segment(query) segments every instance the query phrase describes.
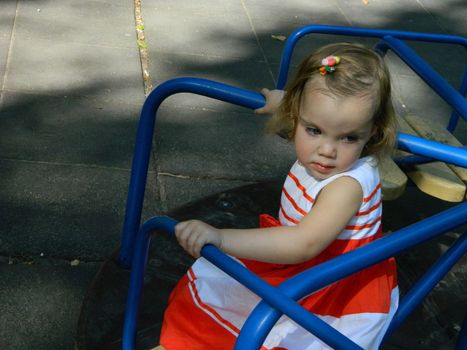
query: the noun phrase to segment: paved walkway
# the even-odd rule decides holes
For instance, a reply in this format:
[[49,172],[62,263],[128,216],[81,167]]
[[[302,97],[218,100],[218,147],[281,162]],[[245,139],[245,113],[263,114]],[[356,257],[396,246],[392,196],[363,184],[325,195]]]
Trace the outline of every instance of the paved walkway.
[[[71,349],[80,305],[85,291],[99,264],[119,244],[138,115],[145,96],[139,49],[145,43],[137,42],[133,0],[36,1],[3,0],[0,5],[0,210],[2,221],[0,232],[0,349]],[[311,23],[358,26],[467,35],[467,7],[464,0],[391,0],[267,1],[235,0],[169,1],[141,0],[145,39],[148,47],[149,65],[146,80],[156,85],[167,79],[187,75],[207,78],[254,90],[274,85],[283,43],[272,36],[286,36],[299,26]],[[280,139],[261,134],[265,119],[253,115],[250,111],[205,98],[183,94],[168,98],[159,112],[144,217],[169,210],[212,193],[245,184],[283,177],[292,159],[290,147]],[[397,108],[400,113],[414,112],[427,117],[445,121],[450,110],[411,72],[392,55],[389,59],[393,73]],[[451,82],[458,85],[466,55],[460,48],[415,44],[423,56]],[[320,35],[302,41],[297,48],[294,65],[311,49],[338,38]],[[466,144],[467,138],[463,125],[456,134]]]

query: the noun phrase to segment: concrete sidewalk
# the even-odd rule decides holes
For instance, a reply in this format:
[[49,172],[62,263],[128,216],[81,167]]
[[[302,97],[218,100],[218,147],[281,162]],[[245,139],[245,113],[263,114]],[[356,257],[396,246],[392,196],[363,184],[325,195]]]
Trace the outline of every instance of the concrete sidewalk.
[[[138,45],[135,32],[134,2],[130,0],[37,1],[3,0],[0,5],[0,209],[2,220],[0,231],[0,349],[71,349],[80,305],[85,291],[100,264],[120,242],[136,127],[141,106],[145,98]],[[393,0],[267,1],[235,0],[169,1],[141,0],[145,34],[149,50],[149,75],[154,85],[178,76],[203,77],[253,90],[274,86],[284,41],[272,38],[279,35],[287,36],[299,26],[312,23],[356,26],[467,35],[467,7],[463,0],[434,1],[430,0]],[[283,178],[293,158],[292,150],[283,140],[262,134],[265,118],[255,117],[251,111],[194,95],[181,94],[169,98],[162,106],[158,116],[151,169],[146,194],[144,217],[167,211],[210,194],[250,183]],[[389,59],[394,80],[397,110],[402,114],[411,112],[445,122],[450,114],[449,108],[393,55]],[[461,48],[442,45],[414,44],[425,59],[457,87],[464,69],[465,54]],[[325,43],[344,39],[331,36],[318,35],[301,41],[294,56],[293,67],[312,49]],[[465,122],[455,133],[462,142],[467,143]],[[371,44],[372,40],[362,39],[362,43]]]

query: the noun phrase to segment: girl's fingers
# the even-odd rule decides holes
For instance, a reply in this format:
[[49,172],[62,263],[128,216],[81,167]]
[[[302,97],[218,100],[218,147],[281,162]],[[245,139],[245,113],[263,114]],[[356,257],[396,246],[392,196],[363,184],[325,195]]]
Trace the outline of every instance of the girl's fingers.
[[200,235],[199,228],[195,220],[188,221],[182,222],[175,226],[175,235],[179,244],[191,255],[196,258],[199,257],[199,253],[200,247],[198,250],[199,243],[197,243]]
[[195,230],[193,231],[191,231],[186,240],[186,244],[191,253],[192,252],[193,252],[197,242],[199,238],[199,232]]
[[188,227],[188,223],[181,223],[185,225],[181,225],[179,223],[176,227],[175,235],[177,240],[182,247],[185,248],[186,248],[187,244],[187,241],[190,236],[190,231]]
[[262,95],[266,97],[267,95],[270,91],[270,90],[266,88],[262,88],[260,92],[261,92]]
[[266,102],[265,106],[262,107],[255,110],[255,113],[258,114],[265,114],[267,113],[267,109],[266,111],[265,107],[267,104],[267,96],[270,92],[270,90],[266,88],[262,88],[260,91],[261,94],[266,98]]
[[188,223],[189,222],[179,222],[175,227],[175,235],[178,241],[182,234],[185,230]]
[[175,226],[175,233],[177,240],[182,247],[191,255],[196,258],[200,256],[200,252],[204,245],[207,243],[217,242],[216,237],[217,232],[214,228],[209,225],[197,220],[192,220],[180,223]]
[[259,108],[254,111],[256,115],[257,114],[265,114],[264,108],[262,107],[263,108]]

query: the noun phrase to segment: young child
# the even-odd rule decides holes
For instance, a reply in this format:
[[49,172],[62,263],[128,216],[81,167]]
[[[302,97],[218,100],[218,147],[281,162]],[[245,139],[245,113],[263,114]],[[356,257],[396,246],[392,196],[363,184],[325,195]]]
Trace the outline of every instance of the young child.
[[[388,71],[382,59],[373,51],[354,44],[339,43],[323,47],[311,55],[300,65],[297,75],[285,91],[263,89],[267,104],[258,113],[276,112],[270,122],[270,131],[285,133],[295,146],[297,160],[288,174],[283,187],[278,220],[262,214],[259,229],[217,229],[203,222],[194,220],[179,223],[176,227],[176,238],[186,251],[197,258],[203,245],[210,243],[232,256],[272,285],[277,285],[297,273],[373,241],[381,236],[381,186],[377,168],[377,158],[394,145],[396,132]],[[162,328],[161,343],[166,350],[183,350],[232,349],[243,323],[259,300],[257,296],[203,258],[199,258],[172,292]],[[377,349],[398,304],[395,259],[389,259],[346,278],[306,297],[300,301],[302,305],[365,349]],[[268,336],[262,349],[330,349],[325,344],[283,315]]]

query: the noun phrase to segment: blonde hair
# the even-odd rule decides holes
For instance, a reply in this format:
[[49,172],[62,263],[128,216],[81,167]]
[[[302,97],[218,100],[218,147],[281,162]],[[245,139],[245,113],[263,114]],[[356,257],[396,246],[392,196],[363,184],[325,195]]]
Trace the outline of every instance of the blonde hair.
[[[286,136],[290,141],[294,139],[303,92],[307,83],[314,79],[323,79],[327,90],[334,95],[343,97],[354,96],[371,96],[375,104],[373,117],[374,125],[374,133],[362,152],[362,156],[371,155],[378,157],[390,152],[395,145],[396,135],[396,127],[395,114],[391,98],[391,85],[389,72],[382,58],[374,51],[358,44],[338,43],[322,47],[313,53],[302,62],[294,79],[288,84],[284,97],[278,110],[267,125],[267,131]],[[331,55],[340,56],[340,62],[336,67],[335,72],[320,76],[321,59]]]

